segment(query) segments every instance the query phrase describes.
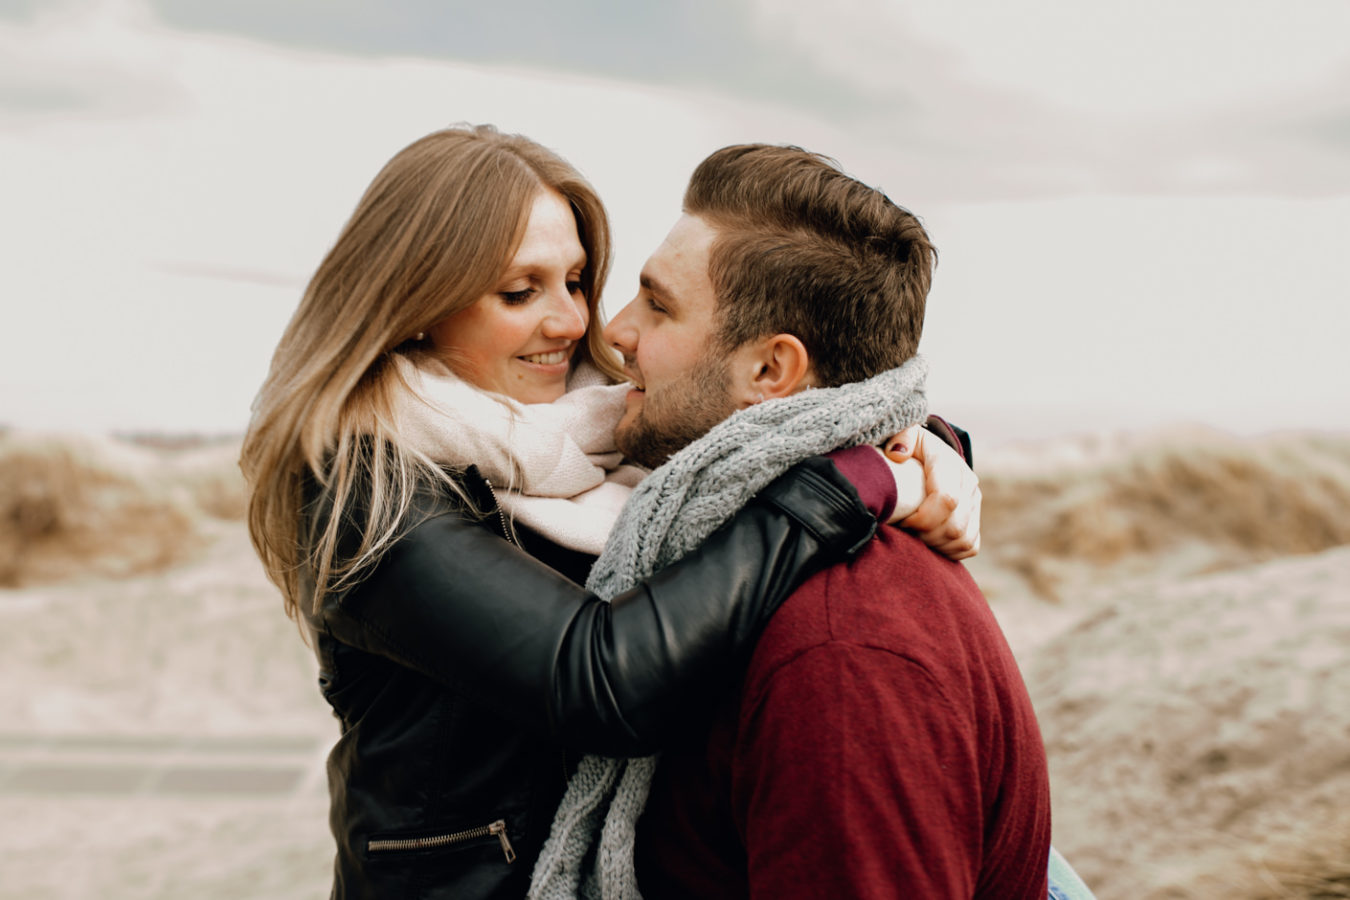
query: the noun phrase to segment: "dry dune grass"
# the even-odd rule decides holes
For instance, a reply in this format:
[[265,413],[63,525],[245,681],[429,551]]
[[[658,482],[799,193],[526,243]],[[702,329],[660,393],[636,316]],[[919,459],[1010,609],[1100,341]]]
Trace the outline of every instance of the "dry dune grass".
[[170,453],[103,439],[25,435],[12,432],[0,435],[0,586],[12,587],[88,575],[128,576],[158,570],[185,559],[202,546],[200,523],[202,517],[236,519],[243,517],[244,485],[233,464],[234,447],[216,447]]
[[[1232,568],[1287,555],[1311,553],[1350,542],[1350,439],[1342,435],[1293,435],[1250,442],[1206,432],[1190,432],[1167,438],[1137,438],[1127,445],[1106,442],[989,456],[983,465],[985,560],[1017,574],[1041,597],[1059,600],[1066,586],[1132,574],[1195,574]],[[245,486],[237,468],[237,442],[184,443],[140,438],[134,442],[72,437],[41,437],[0,433],[0,585],[11,586],[83,574],[132,574],[159,569],[189,556],[196,545],[200,517],[237,521],[245,515]]]
[[247,496],[245,482],[237,464],[239,445],[237,440],[215,442],[166,455],[164,480],[170,487],[194,506],[198,512],[209,517],[229,521],[243,521],[246,514]]
[[1143,895],[1168,900],[1305,900],[1350,900],[1350,834],[1344,830],[1334,833],[1332,839],[1319,829],[1310,828],[1296,841],[1289,840],[1275,848],[1232,849],[1232,859],[1187,883],[1177,883]]
[[1255,865],[1249,879],[1252,884],[1252,900],[1287,900],[1294,897],[1303,900],[1347,900],[1350,896],[1350,824],[1337,831],[1308,836],[1307,844],[1268,853],[1259,866]]
[[[1266,864],[1252,879],[1255,884],[1252,900],[1346,900],[1350,897],[1350,863],[1343,855],[1338,857],[1324,854],[1296,853],[1288,859]],[[1339,849],[1342,855],[1347,851],[1344,843]]]
[[1181,576],[1223,570],[1283,556],[1313,553],[1350,542],[1350,438],[1338,435],[1284,435],[1253,442],[1211,433],[1190,433],[1180,436],[1099,448],[1066,465],[1062,457],[1000,461],[997,455],[982,468],[984,543],[993,561],[1022,575],[1037,594],[1058,600],[1067,578],[1065,564],[1087,564],[1102,575],[1115,578],[1132,570],[1156,575],[1160,568]]

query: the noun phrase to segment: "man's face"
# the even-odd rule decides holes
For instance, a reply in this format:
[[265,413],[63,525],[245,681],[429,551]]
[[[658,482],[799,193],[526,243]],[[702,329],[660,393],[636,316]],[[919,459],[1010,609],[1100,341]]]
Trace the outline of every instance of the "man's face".
[[639,294],[605,327],[604,337],[624,355],[626,371],[636,386],[627,396],[625,412],[616,429],[617,446],[630,458],[653,468],[734,412],[738,405],[731,394],[728,359],[718,346],[714,333],[716,300],[708,269],[711,246],[717,234],[698,217],[684,215],[642,268]]

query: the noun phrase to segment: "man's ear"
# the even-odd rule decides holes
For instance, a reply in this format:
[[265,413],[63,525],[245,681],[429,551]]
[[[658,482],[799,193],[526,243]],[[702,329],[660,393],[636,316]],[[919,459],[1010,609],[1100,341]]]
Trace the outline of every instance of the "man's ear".
[[815,383],[808,352],[799,338],[789,334],[777,334],[748,344],[737,355],[736,365],[738,371],[737,399],[743,406],[769,399],[788,396]]

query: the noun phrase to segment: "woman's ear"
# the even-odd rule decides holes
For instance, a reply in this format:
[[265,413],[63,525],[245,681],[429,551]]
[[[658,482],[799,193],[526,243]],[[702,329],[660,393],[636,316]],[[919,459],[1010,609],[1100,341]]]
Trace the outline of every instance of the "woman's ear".
[[806,387],[814,386],[814,376],[806,348],[800,339],[791,334],[777,334],[748,344],[735,354],[734,370],[739,376],[733,390],[740,405],[746,406],[769,399],[788,396]]

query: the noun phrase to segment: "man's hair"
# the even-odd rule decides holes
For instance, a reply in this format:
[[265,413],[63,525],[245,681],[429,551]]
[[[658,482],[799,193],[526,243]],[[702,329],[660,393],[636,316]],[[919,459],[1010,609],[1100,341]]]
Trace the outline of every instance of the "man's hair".
[[684,209],[719,231],[710,254],[709,275],[717,297],[717,337],[728,350],[773,333],[792,333],[805,344],[819,385],[827,387],[865,379],[901,364],[917,352],[936,253],[918,219],[879,191],[843,173],[835,161],[797,147],[752,144],[726,147],[713,153],[695,169],[684,198]]

